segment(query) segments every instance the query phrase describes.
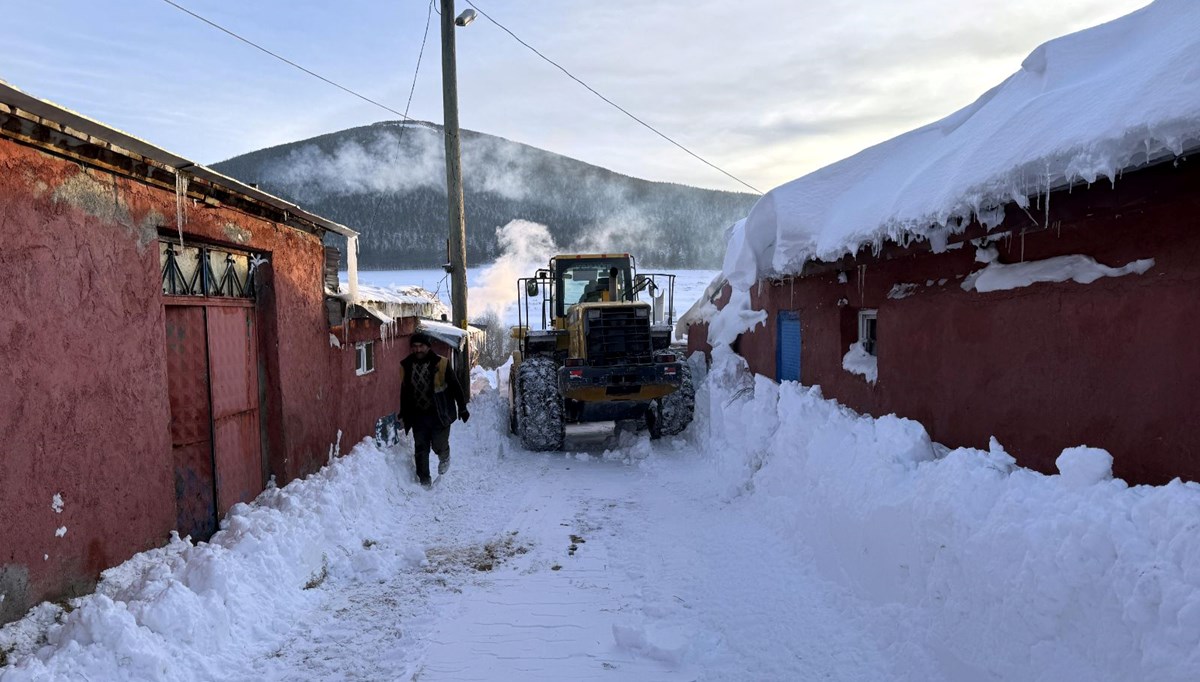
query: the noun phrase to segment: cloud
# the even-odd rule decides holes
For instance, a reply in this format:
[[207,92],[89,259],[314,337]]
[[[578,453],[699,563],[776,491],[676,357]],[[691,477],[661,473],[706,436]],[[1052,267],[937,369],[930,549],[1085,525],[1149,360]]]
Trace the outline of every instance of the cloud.
[[[744,0],[694,0],[688,3],[648,3],[632,0],[493,0],[484,8],[525,39],[619,104],[705,158],[765,189],[960,108],[1017,69],[1024,56],[1042,41],[1119,16],[1146,4],[1145,0],[1013,0],[1003,3],[968,3],[961,0]],[[299,72],[166,6],[154,10],[135,4],[33,3],[0,25],[0,78],[202,162],[393,116]],[[739,186],[609,107],[484,19],[458,33],[460,114],[465,127],[517,140],[639,177],[735,190]],[[359,2],[351,12],[338,6],[267,1],[208,7],[213,19],[354,89],[403,111],[428,9],[421,3]],[[414,118],[442,119],[435,15],[413,103]],[[527,191],[518,175],[498,173],[479,178],[492,190],[509,195]],[[404,170],[358,179],[361,186],[404,182]],[[356,170],[373,152],[369,144],[339,160]]]

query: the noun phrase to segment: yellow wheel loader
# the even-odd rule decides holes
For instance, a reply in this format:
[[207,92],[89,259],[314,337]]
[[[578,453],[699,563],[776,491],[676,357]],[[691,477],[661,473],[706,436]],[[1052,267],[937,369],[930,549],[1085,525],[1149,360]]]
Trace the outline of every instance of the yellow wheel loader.
[[[528,450],[561,450],[566,424],[605,421],[643,425],[653,438],[680,433],[691,421],[694,410],[694,389],[682,349],[672,347],[674,275],[662,273],[636,274],[635,260],[628,254],[555,255],[548,267],[518,281],[519,325],[512,330],[516,345],[510,372],[510,428]],[[531,318],[535,301],[542,322],[536,329]]]

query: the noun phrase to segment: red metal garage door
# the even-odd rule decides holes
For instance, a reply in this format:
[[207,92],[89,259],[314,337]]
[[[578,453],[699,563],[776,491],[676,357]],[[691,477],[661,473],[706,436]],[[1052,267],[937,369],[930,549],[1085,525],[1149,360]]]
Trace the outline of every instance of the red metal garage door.
[[206,540],[216,531],[217,519],[238,502],[251,502],[264,487],[259,420],[257,346],[253,303],[238,301],[186,305],[170,303],[166,307],[167,358],[173,458],[177,506],[176,528],[181,535],[191,535],[194,541]]
[[177,509],[176,530],[183,536],[189,535],[196,541],[207,539],[216,529],[216,512],[209,393],[205,309],[198,306],[170,306],[165,307],[166,323],[168,386],[171,417],[171,435]]
[[214,449],[218,511],[223,515],[235,503],[252,501],[263,489],[260,435],[254,309],[250,307],[210,307],[206,308],[207,319]]

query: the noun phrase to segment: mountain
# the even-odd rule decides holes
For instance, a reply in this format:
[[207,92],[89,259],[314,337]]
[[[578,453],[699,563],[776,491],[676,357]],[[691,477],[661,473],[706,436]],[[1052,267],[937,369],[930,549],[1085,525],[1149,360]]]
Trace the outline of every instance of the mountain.
[[[668,268],[718,268],[724,252],[723,229],[747,214],[757,196],[637,179],[524,144],[464,129],[461,133],[468,263],[493,262],[500,254],[499,229],[517,218],[546,225],[560,252],[633,252],[641,265]],[[244,154],[213,165],[216,170],[265,190],[361,232],[359,266],[368,269],[429,268],[446,262],[447,214],[442,126],[418,121],[395,121],[354,128]]]

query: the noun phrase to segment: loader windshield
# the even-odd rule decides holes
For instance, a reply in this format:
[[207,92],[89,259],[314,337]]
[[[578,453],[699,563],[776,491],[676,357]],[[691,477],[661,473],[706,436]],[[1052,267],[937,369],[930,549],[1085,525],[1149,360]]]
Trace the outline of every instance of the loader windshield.
[[[581,302],[616,301],[628,300],[631,286],[631,275],[628,261],[620,259],[581,259],[581,260],[558,261],[558,315],[564,315],[567,308]],[[615,283],[615,298],[612,287]]]

